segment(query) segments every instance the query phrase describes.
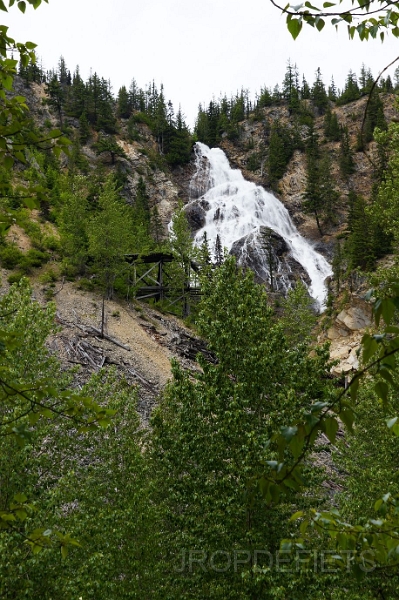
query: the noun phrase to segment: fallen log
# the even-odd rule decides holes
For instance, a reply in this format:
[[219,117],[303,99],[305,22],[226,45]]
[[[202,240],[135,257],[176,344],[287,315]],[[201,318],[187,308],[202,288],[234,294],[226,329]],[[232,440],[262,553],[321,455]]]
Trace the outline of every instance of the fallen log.
[[97,335],[106,340],[111,342],[125,350],[130,351],[130,347],[123,344],[114,338],[104,333],[102,335],[100,330],[90,325],[90,329]]

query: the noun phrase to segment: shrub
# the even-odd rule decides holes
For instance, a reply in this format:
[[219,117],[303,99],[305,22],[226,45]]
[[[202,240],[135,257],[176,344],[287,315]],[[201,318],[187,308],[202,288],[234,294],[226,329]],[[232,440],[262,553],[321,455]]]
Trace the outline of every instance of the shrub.
[[14,269],[18,265],[19,265],[24,255],[21,251],[16,245],[12,244],[6,246],[0,250],[0,261],[3,268],[10,270]]

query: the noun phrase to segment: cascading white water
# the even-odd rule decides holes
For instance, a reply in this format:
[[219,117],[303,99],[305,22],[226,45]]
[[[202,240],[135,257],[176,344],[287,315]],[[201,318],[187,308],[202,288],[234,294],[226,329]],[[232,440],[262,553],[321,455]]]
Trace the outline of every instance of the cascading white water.
[[197,199],[201,196],[201,204],[206,210],[205,225],[196,232],[195,243],[200,246],[205,231],[212,250],[219,233],[222,246],[230,250],[236,241],[250,234],[257,234],[262,226],[273,230],[285,240],[293,257],[308,273],[311,282],[309,293],[316,301],[319,308],[323,308],[326,295],[325,279],[332,274],[331,267],[324,257],[313,249],[312,245],[301,236],[293,223],[287,210],[275,196],[258,185],[245,180],[240,170],[231,169],[227,157],[220,148],[211,149],[203,143],[197,143],[195,147],[196,159],[196,172],[191,181],[190,188],[192,198]]

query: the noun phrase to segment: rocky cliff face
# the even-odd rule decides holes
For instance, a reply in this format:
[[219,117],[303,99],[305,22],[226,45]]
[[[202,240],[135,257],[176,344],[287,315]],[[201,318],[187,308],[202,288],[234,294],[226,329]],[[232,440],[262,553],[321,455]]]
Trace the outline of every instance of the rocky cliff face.
[[[367,144],[366,152],[354,152],[354,159],[356,168],[355,173],[346,180],[340,175],[339,165],[340,143],[327,141],[324,134],[324,116],[315,116],[314,127],[322,147],[330,155],[332,162],[332,174],[335,186],[340,196],[340,202],[336,216],[336,223],[328,228],[325,235],[321,238],[314,219],[303,213],[303,195],[306,184],[306,157],[303,151],[295,150],[284,174],[278,183],[276,194],[288,209],[302,235],[317,242],[321,240],[320,251],[326,246],[326,253],[329,254],[329,239],[345,224],[347,215],[347,199],[350,189],[366,198],[370,196],[373,180],[373,164],[376,160],[376,147],[374,143]],[[242,170],[245,178],[268,188],[267,171],[265,167],[268,150],[268,133],[273,122],[277,120],[288,126],[292,126],[293,120],[285,106],[274,106],[263,109],[263,121],[246,120],[240,124],[241,134],[239,140],[233,143],[225,137],[221,145],[233,166]],[[348,128],[350,143],[352,148],[356,147],[357,136],[363,120],[367,101],[367,96],[343,106],[332,106],[332,112],[336,114],[339,124]],[[380,94],[384,107],[384,114],[388,123],[398,118],[393,94]],[[264,157],[260,163],[259,169],[249,170],[250,158],[255,152]],[[306,137],[306,127],[303,127],[303,136]]]

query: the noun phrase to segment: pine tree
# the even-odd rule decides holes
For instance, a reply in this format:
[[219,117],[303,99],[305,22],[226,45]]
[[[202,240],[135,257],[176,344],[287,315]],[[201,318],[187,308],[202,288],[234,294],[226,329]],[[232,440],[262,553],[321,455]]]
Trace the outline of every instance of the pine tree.
[[267,162],[269,179],[269,183],[272,188],[274,188],[279,180],[284,174],[288,163],[294,151],[294,142],[290,132],[290,130],[277,120],[272,125],[269,143],[269,150]]
[[318,111],[320,115],[324,114],[329,102],[328,98],[322,78],[320,68],[318,68],[316,72],[316,79],[312,87],[311,93],[311,97],[313,104]]
[[84,82],[80,75],[79,68],[78,65],[72,77],[72,81],[67,91],[66,112],[69,116],[80,118],[84,112],[86,114],[88,92]]
[[337,239],[334,248],[334,252],[332,261],[332,265],[336,290],[336,294],[339,294],[344,274],[344,258],[341,241]]
[[206,230],[204,231],[201,245],[199,251],[199,260],[202,267],[202,268],[206,268],[206,267],[211,265],[211,254],[209,246],[209,243]]
[[304,75],[303,74],[301,90],[300,94],[302,99],[305,100],[311,99],[310,98],[311,96],[310,87],[306,80]]
[[290,61],[288,63],[286,73],[283,81],[282,88],[282,93],[285,100],[288,104],[289,113],[294,114],[298,112],[300,107],[299,92],[299,86],[298,81],[299,75],[298,70],[296,65],[292,65]]
[[131,108],[129,100],[129,96],[127,91],[126,86],[122,86],[118,91],[117,104],[117,117],[126,119],[130,117],[131,112]]
[[97,156],[108,152],[111,159],[111,164],[114,165],[117,156],[124,157],[126,156],[122,148],[117,142],[114,136],[108,135],[100,135],[98,140],[95,145]]
[[333,76],[332,75],[331,82],[331,83],[328,89],[328,99],[334,102],[338,99],[337,98],[338,95]]
[[370,271],[374,266],[376,258],[374,228],[371,215],[367,209],[367,204],[364,198],[350,191],[349,196],[348,228],[349,234],[345,244],[345,252],[349,261],[349,267],[353,269],[359,267],[365,271]]
[[350,70],[348,74],[343,92],[337,100],[337,105],[343,105],[350,102],[357,100],[360,96],[360,92],[357,81],[356,75]]
[[58,63],[57,76],[59,81],[61,85],[68,85],[68,81],[70,81],[70,72],[68,78],[68,70],[66,66],[65,60],[63,56],[61,56]]
[[369,142],[373,139],[373,135],[375,127],[377,127],[383,131],[387,129],[387,123],[384,114],[384,107],[379,94],[375,89],[372,94],[368,105],[366,118],[364,126],[363,139],[365,143]]
[[86,112],[82,112],[82,113],[79,118],[79,132],[80,140],[82,144],[86,144],[89,138],[90,134],[90,128],[88,120],[86,114]]
[[349,176],[355,172],[355,164],[352,150],[350,144],[349,133],[347,127],[343,127],[341,131],[341,139],[340,148],[339,163],[340,171],[343,177],[347,180]]
[[219,267],[223,264],[224,260],[224,250],[222,244],[221,239],[219,234],[217,234],[214,247],[214,261],[216,266]]
[[306,186],[304,196],[305,200],[303,204],[304,210],[309,213],[314,215],[320,235],[324,235],[321,228],[321,216],[323,208],[322,199],[320,192],[320,181],[319,166],[320,154],[318,137],[312,125],[309,129],[309,133],[306,142]]
[[341,138],[341,130],[336,113],[332,111],[330,106],[328,106],[325,113],[324,122],[324,133],[328,141],[339,141]]
[[191,158],[192,140],[191,135],[184,119],[180,105],[176,118],[176,122],[175,126],[169,127],[169,136],[168,151],[166,155],[166,159],[169,164],[174,167],[174,166],[187,164]]

